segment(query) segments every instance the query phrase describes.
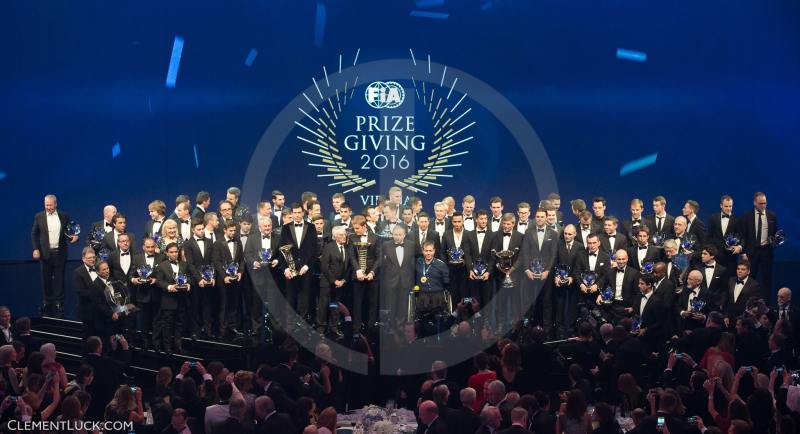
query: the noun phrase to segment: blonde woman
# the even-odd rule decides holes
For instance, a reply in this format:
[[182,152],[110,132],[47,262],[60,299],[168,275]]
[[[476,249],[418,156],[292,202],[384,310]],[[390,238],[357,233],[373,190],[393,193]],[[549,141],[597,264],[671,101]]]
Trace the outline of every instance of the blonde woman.
[[124,385],[119,387],[110,403],[106,406],[105,413],[105,420],[111,422],[119,421],[120,422],[129,422],[140,423],[144,421],[144,409],[142,403],[142,392],[141,388],[136,388],[135,392],[129,385]]

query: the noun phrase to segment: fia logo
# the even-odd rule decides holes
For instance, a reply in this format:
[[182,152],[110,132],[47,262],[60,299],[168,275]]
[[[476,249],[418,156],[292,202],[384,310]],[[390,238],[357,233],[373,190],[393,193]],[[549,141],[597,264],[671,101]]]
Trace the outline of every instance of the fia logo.
[[404,102],[404,89],[399,83],[392,81],[385,82],[377,81],[367,86],[365,93],[366,102],[372,107],[378,109],[399,107]]

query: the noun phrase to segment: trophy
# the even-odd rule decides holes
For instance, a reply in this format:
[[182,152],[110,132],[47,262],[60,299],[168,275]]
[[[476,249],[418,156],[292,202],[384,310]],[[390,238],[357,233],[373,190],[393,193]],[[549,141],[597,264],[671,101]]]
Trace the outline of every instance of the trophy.
[[215,272],[213,266],[211,265],[206,264],[201,266],[200,273],[203,280],[207,283],[211,283],[214,277]]
[[464,252],[462,248],[458,247],[448,249],[449,264],[463,264],[464,262],[463,255],[464,257]]
[[355,248],[357,253],[359,270],[366,274],[367,266],[367,262],[368,250],[371,244],[368,242],[362,242],[352,242]]
[[640,317],[636,316],[635,315],[632,319],[631,328],[631,333],[637,334],[640,330],[641,325],[641,321]]
[[157,244],[155,245],[159,245],[159,241],[160,241],[162,237],[161,236],[158,232],[151,233],[150,238]]
[[515,248],[514,251],[509,250],[505,250],[498,252],[492,248],[491,253],[496,257],[498,261],[496,265],[499,270],[503,272],[506,276],[502,284],[502,288],[511,288],[515,285],[512,279],[511,280],[510,272],[513,267],[513,260],[519,248]]
[[651,239],[654,246],[658,248],[663,248],[664,243],[666,240],[666,235],[662,232],[655,232],[652,237]]
[[786,239],[785,231],[781,229],[781,230],[776,231],[776,232],[769,240],[772,246],[775,247],[783,245],[785,243]]
[[614,292],[612,288],[610,287],[606,287],[601,293],[602,304],[607,306],[612,304],[613,300]]
[[477,259],[476,259],[473,265],[473,272],[476,276],[476,278],[480,278],[487,270],[488,269],[487,265],[484,261],[483,259],[479,258]]
[[588,271],[590,272],[583,272],[581,276],[582,283],[588,288],[595,284],[597,280],[597,274],[594,272]]
[[706,303],[705,301],[698,297],[694,297],[691,302],[691,311],[696,313],[700,313],[704,307],[705,307]]
[[111,252],[106,248],[104,247],[102,248],[101,248],[97,254],[97,255],[102,262],[107,262]]
[[292,253],[293,245],[288,243],[287,245],[281,246],[279,249],[285,260],[291,276],[294,277],[298,275],[297,263]]
[[541,258],[532,258],[529,270],[533,272],[535,278],[539,278],[542,274],[544,271],[544,264]]
[[569,275],[571,268],[568,264],[558,264],[555,268],[555,273],[558,280],[561,285],[567,284]]
[[109,282],[104,291],[106,300],[113,311],[122,315],[126,315],[135,312],[139,309],[134,305],[128,302],[128,295],[124,288],[115,289],[111,281]]
[[103,227],[96,227],[90,236],[89,243],[92,248],[96,250],[96,251],[100,249],[103,240],[105,236],[105,232]]
[[137,267],[136,272],[140,280],[143,283],[149,279],[153,272],[153,267],[146,263]]
[[238,263],[234,262],[231,262],[226,264],[225,268],[225,272],[227,276],[233,279],[236,279],[239,271],[239,267]]
[[741,245],[741,238],[739,234],[728,234],[725,238],[725,245],[727,249],[728,250],[733,252],[734,248]]
[[672,259],[672,264],[676,267],[681,271],[686,270],[689,264],[689,256],[684,253],[679,253],[674,255]]
[[184,273],[179,271],[179,272],[175,274],[175,279],[176,289],[181,290],[188,290],[189,286],[188,280],[188,276]]
[[652,274],[653,272],[654,267],[654,263],[650,261],[646,262],[644,262],[641,267],[641,270],[642,274]]
[[261,248],[259,254],[259,261],[262,265],[263,264],[270,262],[272,258],[272,253],[270,248]]
[[71,238],[74,236],[78,236],[81,232],[81,228],[79,224],[74,221],[69,221],[71,222],[68,222],[65,228],[65,232],[64,233],[66,237]]
[[682,239],[680,244],[681,249],[687,253],[693,253],[694,249],[697,242],[697,237],[693,234],[686,233]]

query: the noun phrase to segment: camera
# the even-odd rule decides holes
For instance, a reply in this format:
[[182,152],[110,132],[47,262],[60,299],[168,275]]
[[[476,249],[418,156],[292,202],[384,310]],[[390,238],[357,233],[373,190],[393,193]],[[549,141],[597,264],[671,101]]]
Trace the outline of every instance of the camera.
[[661,429],[662,428],[665,426],[665,418],[663,417],[658,417],[657,420],[657,428]]
[[696,424],[697,420],[697,417],[695,416],[691,416],[687,418],[687,422],[690,424]]
[[189,363],[191,369],[195,369],[197,366],[197,362],[195,361],[191,361],[190,364]]
[[471,303],[473,299],[471,298],[473,297],[465,297],[463,300],[464,304]]
[[745,371],[745,372],[749,373],[752,372],[752,366],[745,366],[743,367]]
[[335,301],[330,301],[328,307],[331,309],[337,309],[338,307],[338,303]]
[[676,353],[675,355],[675,359],[678,360],[682,360],[683,358],[683,353]]
[[130,386],[131,391],[132,393],[136,393],[137,389],[137,387],[135,386]]
[[11,401],[11,402],[16,403],[18,398],[17,396],[12,396],[10,397]]
[[354,332],[353,335],[353,339],[356,340],[360,339],[361,337],[361,333],[357,332]]

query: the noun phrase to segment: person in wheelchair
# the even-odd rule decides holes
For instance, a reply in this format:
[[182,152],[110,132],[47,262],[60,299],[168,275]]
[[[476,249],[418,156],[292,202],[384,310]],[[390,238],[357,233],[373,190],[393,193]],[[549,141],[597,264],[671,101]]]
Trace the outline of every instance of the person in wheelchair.
[[415,320],[426,316],[439,314],[445,316],[449,315],[448,306],[448,294],[445,288],[449,285],[450,281],[448,266],[441,260],[435,257],[436,252],[434,241],[430,240],[424,242],[422,248],[422,257],[416,262],[416,279],[415,286],[419,287],[419,291],[414,290],[413,311]]

